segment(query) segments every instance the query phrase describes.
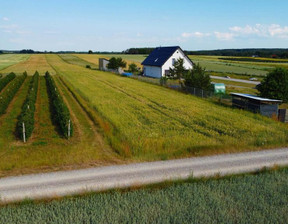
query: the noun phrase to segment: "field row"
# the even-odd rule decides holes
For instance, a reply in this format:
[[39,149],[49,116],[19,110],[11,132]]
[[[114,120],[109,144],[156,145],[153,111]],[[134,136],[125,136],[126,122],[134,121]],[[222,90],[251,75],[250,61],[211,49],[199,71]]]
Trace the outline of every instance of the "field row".
[[59,91],[68,107],[71,114],[71,120],[74,125],[74,136],[68,141],[59,134],[59,126],[55,124],[53,117],[55,118],[54,114],[51,109],[47,89],[46,80],[42,75],[39,78],[38,96],[35,105],[35,123],[33,133],[26,144],[16,138],[16,125],[23,106],[26,99],[32,77],[28,76],[19,90],[9,105],[4,115],[0,116],[0,156],[1,160],[0,167],[0,176],[11,174],[17,174],[31,172],[35,172],[41,170],[53,170],[57,168],[65,169],[73,167],[86,167],[91,165],[104,164],[109,164],[118,162],[117,156],[104,141],[99,131],[68,90],[59,79],[57,76],[54,77]]

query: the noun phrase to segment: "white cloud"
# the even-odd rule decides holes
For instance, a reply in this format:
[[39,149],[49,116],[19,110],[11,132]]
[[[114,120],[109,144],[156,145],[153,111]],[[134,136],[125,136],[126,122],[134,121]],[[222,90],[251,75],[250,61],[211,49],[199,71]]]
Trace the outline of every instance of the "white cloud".
[[196,37],[199,38],[207,37],[211,35],[210,33],[204,33],[200,32],[196,31],[198,32],[190,33],[185,32],[180,35],[184,38]]
[[280,25],[276,24],[273,24],[268,27],[268,34],[269,32],[270,36],[275,37],[284,38],[288,38],[288,26],[282,27]]
[[230,32],[216,32],[218,31],[214,32],[215,35],[217,39],[225,41],[229,41],[234,39],[235,36],[236,35]]
[[9,18],[5,17],[3,17],[2,20],[5,21],[9,21]]
[[283,27],[277,24],[266,25],[262,24],[257,24],[253,25],[247,25],[242,27],[238,26],[231,27],[229,28],[229,32],[221,32],[215,31],[214,33],[217,39],[222,40],[231,40],[238,37],[240,38],[243,37],[251,37],[256,36],[256,37],[277,38],[288,38],[288,26]]

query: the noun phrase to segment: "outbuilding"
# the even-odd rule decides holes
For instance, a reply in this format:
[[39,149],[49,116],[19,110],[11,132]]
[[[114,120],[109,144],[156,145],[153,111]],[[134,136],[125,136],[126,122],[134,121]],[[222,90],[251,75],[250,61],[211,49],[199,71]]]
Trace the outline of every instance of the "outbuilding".
[[107,65],[109,64],[109,60],[108,60],[104,58],[99,58],[99,70],[105,71],[108,70]]
[[173,68],[174,67],[174,63],[180,58],[184,59],[184,64],[182,65],[186,68],[185,69],[189,70],[193,68],[193,63],[185,54],[182,49],[178,46],[173,46],[169,47],[158,47],[154,49],[146,59],[142,62],[143,68],[143,72],[144,76],[159,78],[170,75],[169,68]]
[[254,95],[238,93],[229,93],[232,97],[232,106],[238,108],[251,111],[255,113],[259,113],[264,116],[270,117],[270,118],[274,116],[276,119],[278,116],[278,105],[282,103],[282,100],[271,99],[259,97]]

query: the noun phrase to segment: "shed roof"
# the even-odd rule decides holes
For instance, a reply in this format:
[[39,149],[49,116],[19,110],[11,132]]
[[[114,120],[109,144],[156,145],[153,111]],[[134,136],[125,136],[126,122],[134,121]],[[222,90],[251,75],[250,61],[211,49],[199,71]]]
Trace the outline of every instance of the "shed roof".
[[150,54],[142,63],[142,65],[146,65],[153,66],[161,67],[173,54],[176,50],[180,49],[183,52],[179,46],[173,46],[169,47],[158,47],[153,50]]
[[248,99],[255,100],[259,102],[263,102],[276,103],[281,103],[282,101],[283,100],[278,100],[266,98],[264,98],[257,96],[249,94],[237,93],[230,93],[230,95],[239,97]]

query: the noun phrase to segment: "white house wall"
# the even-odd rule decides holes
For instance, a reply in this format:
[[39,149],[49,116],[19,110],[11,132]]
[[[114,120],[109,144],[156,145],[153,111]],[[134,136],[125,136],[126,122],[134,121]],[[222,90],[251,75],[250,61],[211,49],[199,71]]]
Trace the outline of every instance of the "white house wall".
[[172,56],[166,61],[162,67],[162,69],[161,73],[163,77],[165,74],[165,70],[169,70],[170,67],[173,68],[172,59],[178,60],[179,58],[183,58],[184,60],[184,64],[182,65],[186,68],[185,69],[189,70],[193,68],[193,66],[190,60],[188,60],[184,53],[180,50],[178,50],[180,49],[176,50]]
[[157,78],[161,78],[161,67],[151,66],[144,66],[144,75],[147,76]]

